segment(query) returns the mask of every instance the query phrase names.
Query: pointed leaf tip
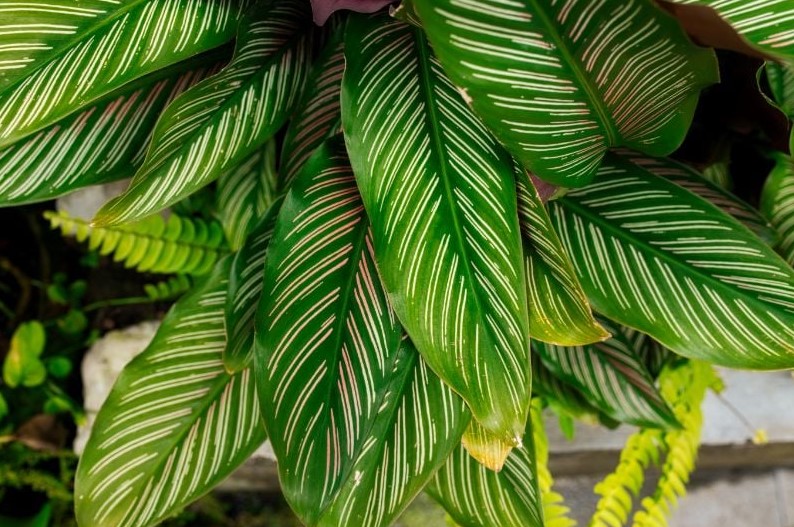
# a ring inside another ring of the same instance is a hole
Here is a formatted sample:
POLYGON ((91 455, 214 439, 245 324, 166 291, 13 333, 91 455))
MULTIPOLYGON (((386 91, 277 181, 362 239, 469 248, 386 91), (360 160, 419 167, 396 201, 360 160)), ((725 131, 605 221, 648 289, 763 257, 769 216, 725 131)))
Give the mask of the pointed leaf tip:
POLYGON ((520 436, 511 442, 505 441, 501 438, 491 434, 475 421, 472 421, 463 436, 461 441, 463 446, 469 454, 482 465, 495 472, 501 471, 509 455, 514 447, 522 448, 522 441, 520 436))

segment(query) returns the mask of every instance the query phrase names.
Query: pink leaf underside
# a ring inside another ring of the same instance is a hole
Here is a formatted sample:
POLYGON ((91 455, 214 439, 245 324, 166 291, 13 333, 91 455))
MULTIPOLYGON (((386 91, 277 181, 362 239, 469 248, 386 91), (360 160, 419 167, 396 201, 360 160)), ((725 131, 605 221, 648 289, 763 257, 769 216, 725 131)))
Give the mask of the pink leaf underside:
POLYGON ((530 173, 530 178, 536 189, 542 202, 547 203, 554 195, 557 192, 558 188, 557 186, 546 182, 533 174, 530 173))
POLYGON ((372 13, 393 2, 395 0, 311 0, 314 21, 319 25, 323 25, 334 11, 344 9, 365 13, 372 13))

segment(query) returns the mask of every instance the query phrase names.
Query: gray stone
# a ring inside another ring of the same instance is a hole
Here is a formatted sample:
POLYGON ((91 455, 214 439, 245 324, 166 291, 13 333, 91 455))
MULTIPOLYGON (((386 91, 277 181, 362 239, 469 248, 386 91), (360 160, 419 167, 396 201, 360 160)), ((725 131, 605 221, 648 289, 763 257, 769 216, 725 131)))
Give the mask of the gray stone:
POLYGON ((101 206, 111 199, 119 195, 126 189, 129 184, 129 180, 123 180, 100 185, 94 185, 80 189, 61 197, 56 200, 56 207, 58 211, 66 212, 73 217, 88 220, 92 219, 101 206))

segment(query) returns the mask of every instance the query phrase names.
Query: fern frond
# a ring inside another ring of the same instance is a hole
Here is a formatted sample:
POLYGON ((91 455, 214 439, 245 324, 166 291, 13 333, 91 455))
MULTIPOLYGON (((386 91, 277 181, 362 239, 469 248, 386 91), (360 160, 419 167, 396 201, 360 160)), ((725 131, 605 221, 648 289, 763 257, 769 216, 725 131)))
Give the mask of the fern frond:
POLYGON ((667 517, 677 505, 679 499, 685 495, 687 483, 694 468, 699 444, 703 418, 701 406, 706 392, 709 388, 720 386, 719 380, 711 366, 701 361, 689 361, 679 366, 666 368, 660 377, 660 389, 663 396, 672 407, 678 420, 682 424, 682 429, 669 431, 664 434, 664 441, 668 452, 661 473, 657 487, 653 495, 642 500, 643 509, 634 515, 634 527, 664 527, 668 525, 667 517))
POLYGON ((564 497, 553 489, 553 478, 548 466, 549 453, 548 448, 548 440, 545 430, 542 415, 543 405, 540 398, 533 398, 530 417, 532 422, 532 430, 536 456, 538 484, 541 495, 543 513, 546 527, 576 527, 576 521, 567 516, 570 510, 564 503, 564 497))
POLYGON ((172 300, 180 296, 188 290, 191 286, 192 282, 189 276, 184 274, 180 274, 166 280, 154 283, 144 284, 144 290, 147 296, 153 301, 159 301, 172 300))
POLYGON ((59 229, 64 236, 74 236, 79 242, 87 242, 90 250, 97 250, 103 255, 112 255, 114 261, 121 262, 127 267, 143 272, 174 274, 202 275, 208 273, 221 255, 227 252, 222 228, 218 222, 181 217, 173 214, 166 220, 157 215, 123 225, 95 227, 85 220, 71 217, 65 212, 46 211, 44 215, 53 229, 59 229))

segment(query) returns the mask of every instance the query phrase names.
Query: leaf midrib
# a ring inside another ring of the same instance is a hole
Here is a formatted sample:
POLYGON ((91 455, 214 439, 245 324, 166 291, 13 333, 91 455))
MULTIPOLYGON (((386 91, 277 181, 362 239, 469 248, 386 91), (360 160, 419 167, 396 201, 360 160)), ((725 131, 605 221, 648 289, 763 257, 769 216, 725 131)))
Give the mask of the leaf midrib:
MULTIPOLYGON (((606 136, 608 146, 617 145, 620 137, 620 133, 611 117, 611 114, 597 87, 591 80, 587 71, 582 68, 580 60, 570 51, 564 38, 558 29, 558 24, 546 11, 547 6, 542 6, 538 0, 526 0, 533 5, 530 15, 538 17, 546 29, 547 34, 553 42, 556 48, 562 56, 564 64, 568 65, 576 80, 583 89, 585 94, 598 118, 606 136)), ((549 0, 542 0, 543 3, 549 0)))

